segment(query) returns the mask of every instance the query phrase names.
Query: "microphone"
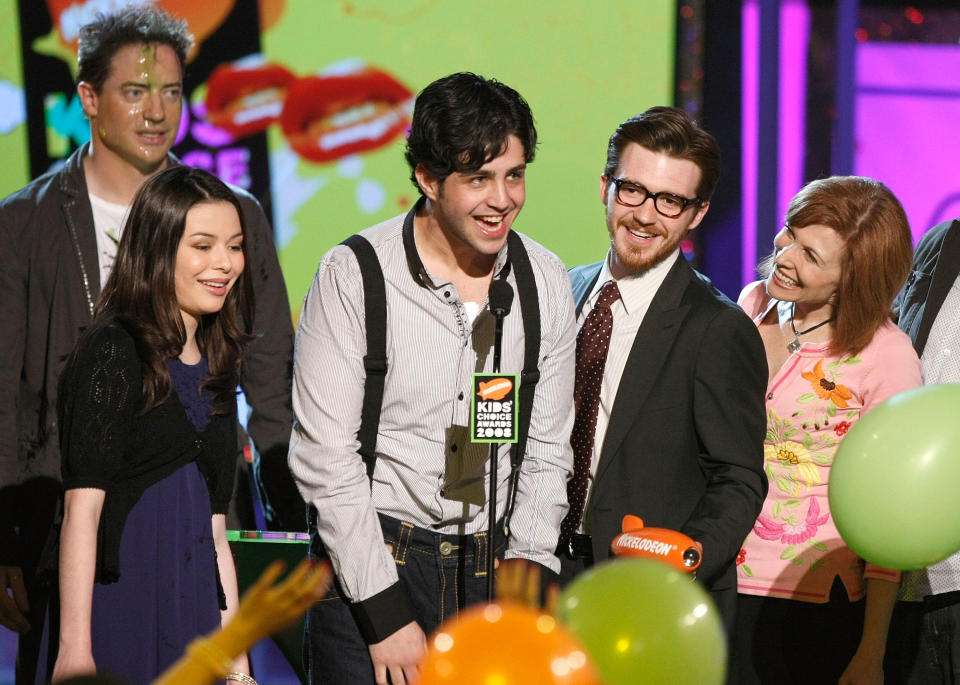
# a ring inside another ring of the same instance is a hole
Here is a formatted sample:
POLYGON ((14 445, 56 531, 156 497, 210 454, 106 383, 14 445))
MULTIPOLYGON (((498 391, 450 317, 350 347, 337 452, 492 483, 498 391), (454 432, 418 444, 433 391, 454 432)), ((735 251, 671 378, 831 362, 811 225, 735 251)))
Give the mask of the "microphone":
POLYGON ((489 307, 495 319, 494 348, 494 358, 493 373, 500 373, 500 363, 503 321, 506 315, 510 313, 514 296, 513 288, 503 279, 496 279, 490 284, 488 295, 489 307))
POLYGON ((494 316, 501 319, 510 313, 514 296, 514 292, 509 283, 501 279, 495 279, 490 286, 488 296, 490 309, 494 316))
MULTIPOLYGON (((491 312, 495 318, 493 373, 499 373, 502 341, 503 320, 510 312, 514 296, 513 288, 503 279, 494 279, 490 285, 488 299, 491 312)), ((495 541, 497 526, 497 504, 498 466, 497 443, 491 443, 489 451, 490 467, 489 471, 488 540, 495 541)), ((494 544, 487 544, 486 570, 488 575, 487 600, 493 602, 495 595, 494 560, 494 544)))

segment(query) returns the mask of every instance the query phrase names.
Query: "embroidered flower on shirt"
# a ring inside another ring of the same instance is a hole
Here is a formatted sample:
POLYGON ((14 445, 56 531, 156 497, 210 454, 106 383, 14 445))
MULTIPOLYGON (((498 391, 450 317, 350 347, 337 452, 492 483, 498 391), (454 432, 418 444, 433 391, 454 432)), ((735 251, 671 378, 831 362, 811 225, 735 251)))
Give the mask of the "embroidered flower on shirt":
POLYGON ((736 565, 738 566, 743 564, 746 560, 746 550, 743 548, 741 548, 738 553, 736 557, 736 565))
POLYGON ((846 421, 842 421, 834 427, 834 432, 838 437, 842 437, 852 426, 852 424, 846 421))
POLYGON ((852 394, 844 385, 838 384, 831 380, 826 378, 822 367, 824 359, 820 359, 815 365, 812 372, 801 372, 802 377, 810 383, 812 388, 819 398, 832 401, 838 408, 847 408, 847 400, 852 399, 852 394))
POLYGON ((791 517, 785 518, 782 522, 778 522, 763 513, 759 515, 754 531, 762 540, 777 540, 788 545, 796 545, 807 541, 815 536, 819 527, 829 521, 829 513, 820 514, 820 508, 816 496, 809 499, 808 511, 803 522, 797 522, 791 517))
POLYGON ((777 458, 781 461, 790 463, 795 465, 799 464, 799 458, 796 453, 796 452, 785 447, 782 446, 777 448, 777 458))
MULTIPOLYGON (((764 444, 764 461, 770 463, 776 463, 788 469, 792 474, 786 477, 800 481, 805 488, 809 488, 822 482, 818 465, 818 460, 822 465, 823 459, 815 459, 811 452, 802 444, 789 439, 773 444, 764 444)), ((780 488, 788 494, 795 495, 799 493, 797 486, 790 488, 780 488)), ((775 477, 775 482, 779 480, 775 477)), ((778 486, 782 485, 778 482, 778 486)))

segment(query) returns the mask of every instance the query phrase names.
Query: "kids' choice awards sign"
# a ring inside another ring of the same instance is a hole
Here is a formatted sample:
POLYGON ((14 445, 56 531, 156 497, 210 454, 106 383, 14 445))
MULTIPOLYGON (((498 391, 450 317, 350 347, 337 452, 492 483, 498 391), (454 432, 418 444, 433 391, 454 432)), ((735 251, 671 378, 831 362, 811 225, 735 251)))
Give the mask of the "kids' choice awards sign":
POLYGON ((471 407, 470 442, 475 443, 517 443, 517 408, 516 393, 518 374, 478 374, 474 373, 473 378, 473 393, 471 407))

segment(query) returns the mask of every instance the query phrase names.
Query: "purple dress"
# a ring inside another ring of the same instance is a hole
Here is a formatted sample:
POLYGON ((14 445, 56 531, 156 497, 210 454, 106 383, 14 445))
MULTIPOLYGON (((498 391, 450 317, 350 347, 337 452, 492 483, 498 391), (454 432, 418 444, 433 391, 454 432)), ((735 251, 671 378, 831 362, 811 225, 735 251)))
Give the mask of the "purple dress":
MULTIPOLYGON (((178 659, 193 639, 220 626, 216 559, 212 532, 210 494, 196 462, 190 462, 147 489, 129 514, 122 534, 119 561, 120 577, 117 583, 94 585, 92 617, 93 654, 98 672, 119 678, 130 685, 147 684, 178 659)), ((202 433, 209 423, 213 405, 211 393, 198 394, 199 385, 209 374, 206 359, 191 367, 174 358, 168 362, 171 380, 186 414, 197 431, 202 433)))

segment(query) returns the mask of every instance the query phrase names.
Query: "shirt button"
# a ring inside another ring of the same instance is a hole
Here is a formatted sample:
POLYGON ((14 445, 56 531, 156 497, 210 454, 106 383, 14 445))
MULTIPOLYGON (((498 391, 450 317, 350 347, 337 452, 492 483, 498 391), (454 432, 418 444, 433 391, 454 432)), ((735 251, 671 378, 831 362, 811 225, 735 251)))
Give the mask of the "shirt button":
POLYGON ((774 395, 771 391, 769 394, 768 392, 767 398, 768 400, 772 400, 774 397, 774 395))
POLYGON ((457 399, 459 400, 463 400, 464 398, 464 393, 462 392, 461 391, 458 395, 457 399))
POLYGON ((444 293, 443 294, 445 298, 449 298, 451 294, 450 291, 444 291, 444 293))
POLYGON ((439 547, 440 554, 444 556, 448 556, 452 551, 453 545, 448 541, 442 541, 439 547))
POLYGON ((458 448, 456 444, 454 444, 451 446, 451 450, 452 452, 456 452, 458 448))

